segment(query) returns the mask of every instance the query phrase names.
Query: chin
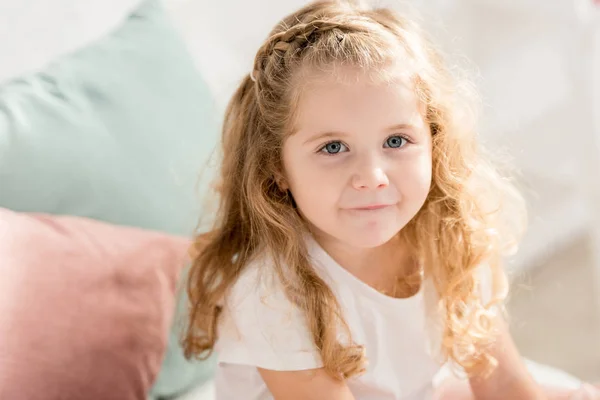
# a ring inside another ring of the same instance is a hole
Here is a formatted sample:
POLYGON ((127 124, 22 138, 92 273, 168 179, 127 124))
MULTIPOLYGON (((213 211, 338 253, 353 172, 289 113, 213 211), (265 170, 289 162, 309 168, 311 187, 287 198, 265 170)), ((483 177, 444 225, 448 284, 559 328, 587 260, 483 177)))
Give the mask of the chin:
POLYGON ((349 231, 344 232, 345 241, 353 246, 360 248, 375 248, 385 244, 398 234, 401 229, 395 230, 371 230, 370 232, 366 230, 362 230, 362 232, 357 232, 351 236, 347 235, 349 231))

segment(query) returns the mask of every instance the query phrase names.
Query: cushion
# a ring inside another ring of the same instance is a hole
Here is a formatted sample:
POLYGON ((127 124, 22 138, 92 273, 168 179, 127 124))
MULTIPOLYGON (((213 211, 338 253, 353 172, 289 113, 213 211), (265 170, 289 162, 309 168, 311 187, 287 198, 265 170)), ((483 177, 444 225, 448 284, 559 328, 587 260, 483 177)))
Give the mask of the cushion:
POLYGON ((172 321, 177 279, 185 262, 190 240, 161 233, 114 225, 77 217, 59 217, 42 214, 21 214, 0 208, 0 338, 0 398, 20 400, 104 400, 108 399, 141 400, 145 398, 159 370, 167 344, 169 328, 172 321))
MULTIPOLYGON (((190 235, 197 225, 205 190, 212 176, 210 172, 199 174, 211 168, 207 161, 218 140, 216 117, 212 110, 213 100, 178 34, 167 17, 159 0, 145 0, 116 31, 87 47, 57 60, 43 71, 25 76, 0 86, 0 206, 22 212, 37 212, 78 216, 186 236, 190 235)), ((163 367, 152 392, 157 395, 169 395, 180 392, 212 375, 214 368, 210 363, 185 361, 179 343, 180 325, 175 325, 172 331, 163 367)), ((186 304, 183 296, 178 303, 186 304)))
POLYGON ((93 45, 58 60, 44 71, 17 79, 0 87, 0 206, 23 212, 43 212, 87 217, 114 223, 164 231, 168 233, 190 235, 197 225, 204 186, 197 181, 219 139, 215 123, 218 117, 212 112, 213 100, 179 36, 168 20, 159 0, 146 0, 128 19, 121 28, 93 45))

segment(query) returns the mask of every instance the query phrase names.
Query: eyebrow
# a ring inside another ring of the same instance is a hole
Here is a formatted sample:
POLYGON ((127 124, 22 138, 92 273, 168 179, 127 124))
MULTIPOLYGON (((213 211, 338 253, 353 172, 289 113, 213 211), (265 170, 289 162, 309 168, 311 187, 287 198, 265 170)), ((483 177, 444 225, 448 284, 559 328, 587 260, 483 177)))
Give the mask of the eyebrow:
MULTIPOLYGON (((340 138, 348 135, 347 133, 339 131, 328 131, 312 136, 305 141, 304 144, 308 144, 325 139, 330 138, 340 138)), ((418 129, 414 125, 406 123, 398 124, 389 127, 384 131, 407 130, 415 131, 418 129)))

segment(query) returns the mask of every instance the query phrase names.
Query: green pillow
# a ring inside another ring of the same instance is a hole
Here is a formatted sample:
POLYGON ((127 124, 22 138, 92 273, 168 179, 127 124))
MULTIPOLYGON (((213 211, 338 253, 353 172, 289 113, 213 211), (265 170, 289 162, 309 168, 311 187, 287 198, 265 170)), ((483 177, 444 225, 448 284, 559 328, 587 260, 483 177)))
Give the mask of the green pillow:
MULTIPOLYGON (((199 183, 199 172, 204 169, 218 139, 212 98, 183 43, 158 0, 146 0, 116 31, 94 44, 58 60, 43 71, 23 77, 0 86, 0 206, 17 211, 73 215, 188 236, 193 233, 199 218, 204 181, 199 183)), ((157 395, 171 395, 211 377, 214 369, 213 362, 186 362, 178 342, 181 333, 175 324, 163 368, 152 392, 157 395)))
POLYGON ((59 60, 45 70, 0 86, 0 205, 18 211, 44 212, 89 217, 109 222, 165 231, 174 234, 191 234, 197 223, 201 198, 196 191, 197 177, 218 140, 211 96, 182 41, 170 23, 159 1, 147 0, 116 32, 93 45, 59 60))

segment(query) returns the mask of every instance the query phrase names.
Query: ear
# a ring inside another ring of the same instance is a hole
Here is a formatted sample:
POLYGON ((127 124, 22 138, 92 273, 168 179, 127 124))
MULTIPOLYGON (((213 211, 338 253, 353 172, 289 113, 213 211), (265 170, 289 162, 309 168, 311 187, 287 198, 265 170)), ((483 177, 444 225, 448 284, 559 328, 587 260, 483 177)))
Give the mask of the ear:
POLYGON ((277 184, 279 186, 280 190, 284 192, 288 190, 289 190, 289 185, 288 185, 286 180, 284 179, 282 179, 278 181, 277 184))
POLYGON ((277 173, 274 177, 274 179, 279 189, 283 192, 287 191, 289 188, 289 186, 285 177, 281 173, 277 173))

